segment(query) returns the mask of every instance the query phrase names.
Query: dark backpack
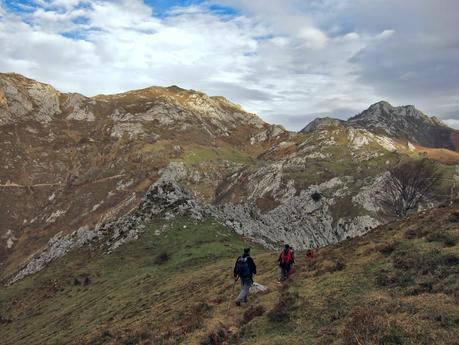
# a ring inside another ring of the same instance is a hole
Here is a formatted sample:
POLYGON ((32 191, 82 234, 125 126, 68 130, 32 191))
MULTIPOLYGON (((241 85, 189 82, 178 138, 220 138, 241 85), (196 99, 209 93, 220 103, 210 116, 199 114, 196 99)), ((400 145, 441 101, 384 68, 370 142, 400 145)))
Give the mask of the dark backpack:
POLYGON ((237 261, 237 273, 239 277, 248 277, 251 275, 251 271, 249 265, 248 257, 239 257, 237 261))

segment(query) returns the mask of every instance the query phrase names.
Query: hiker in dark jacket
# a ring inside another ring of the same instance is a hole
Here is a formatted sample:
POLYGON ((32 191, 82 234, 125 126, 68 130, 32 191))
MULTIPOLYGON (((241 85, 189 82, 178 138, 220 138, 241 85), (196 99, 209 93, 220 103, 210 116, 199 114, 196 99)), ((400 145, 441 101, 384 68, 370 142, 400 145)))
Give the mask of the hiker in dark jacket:
POLYGON ((291 269, 291 267, 294 263, 294 255, 292 250, 288 244, 286 244, 280 254, 278 259, 280 270, 281 268, 280 279, 282 281, 288 280, 288 276, 291 269))
POLYGON ((250 256, 250 248, 244 248, 243 255, 238 257, 235 264, 234 271, 234 276, 235 280, 240 278, 241 284, 241 290, 238 296, 235 301, 236 305, 240 306, 241 302, 247 302, 247 299, 251 285, 253 284, 253 274, 256 274, 256 266, 254 260, 250 256))

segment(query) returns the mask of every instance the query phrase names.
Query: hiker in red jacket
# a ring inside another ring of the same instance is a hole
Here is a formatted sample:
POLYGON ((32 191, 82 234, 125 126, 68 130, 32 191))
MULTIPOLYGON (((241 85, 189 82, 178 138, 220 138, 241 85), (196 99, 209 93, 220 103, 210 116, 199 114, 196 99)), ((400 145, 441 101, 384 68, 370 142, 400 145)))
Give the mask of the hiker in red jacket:
POLYGON ((288 244, 286 244, 280 254, 278 259, 280 270, 281 268, 280 280, 283 281, 287 280, 292 264, 293 266, 294 260, 294 256, 293 252, 288 244))

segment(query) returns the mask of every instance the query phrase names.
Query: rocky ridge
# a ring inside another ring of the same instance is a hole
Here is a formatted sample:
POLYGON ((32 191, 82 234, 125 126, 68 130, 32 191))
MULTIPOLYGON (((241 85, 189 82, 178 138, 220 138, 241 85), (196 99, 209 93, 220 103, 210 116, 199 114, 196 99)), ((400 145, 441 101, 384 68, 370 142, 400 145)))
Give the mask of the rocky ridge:
POLYGON ((149 188, 145 195, 141 200, 139 206, 117 219, 97 224, 94 228, 84 226, 66 236, 62 231, 53 236, 39 253, 31 258, 27 265, 8 281, 9 285, 44 268, 51 261, 63 256, 71 250, 86 245, 102 246, 108 254, 123 244, 138 239, 141 232, 145 229, 145 225, 155 217, 162 218, 166 220, 178 217, 188 217, 199 221, 208 214, 205 210, 194 201, 192 197, 173 181, 162 178, 149 188))

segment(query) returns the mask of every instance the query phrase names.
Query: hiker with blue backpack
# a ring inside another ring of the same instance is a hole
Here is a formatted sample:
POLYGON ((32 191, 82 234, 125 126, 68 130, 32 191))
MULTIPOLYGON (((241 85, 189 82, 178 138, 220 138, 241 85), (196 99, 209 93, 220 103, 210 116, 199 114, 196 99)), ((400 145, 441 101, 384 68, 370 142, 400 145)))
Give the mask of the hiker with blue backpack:
POLYGON ((234 271, 234 277, 236 282, 240 278, 241 286, 241 290, 238 296, 235 301, 236 305, 240 306, 242 302, 247 302, 247 298, 249 293, 249 290, 253 283, 253 275, 256 274, 256 266, 254 260, 250 256, 250 248, 244 248, 243 255, 238 257, 235 264, 234 271))

